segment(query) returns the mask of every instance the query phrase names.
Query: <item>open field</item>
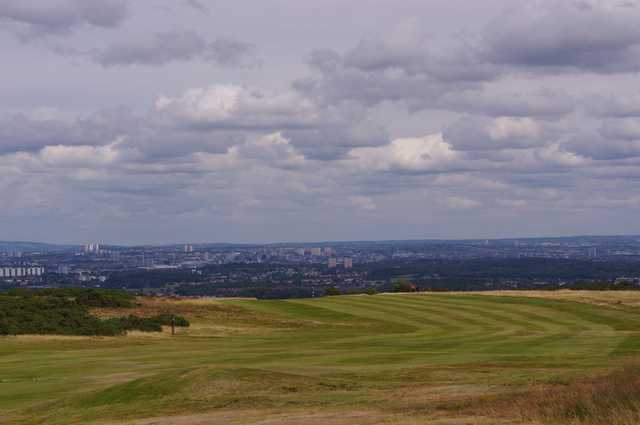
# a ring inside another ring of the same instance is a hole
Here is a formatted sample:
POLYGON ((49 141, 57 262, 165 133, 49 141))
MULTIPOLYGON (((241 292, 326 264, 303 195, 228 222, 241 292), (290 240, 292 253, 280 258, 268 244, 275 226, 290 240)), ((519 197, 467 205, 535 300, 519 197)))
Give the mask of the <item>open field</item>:
MULTIPOLYGON (((548 404, 540 394, 552 394, 555 400, 572 392, 572 381, 580 382, 581 391, 606 388, 597 380, 634 360, 640 352, 640 316, 633 306, 603 305, 609 293, 569 301, 567 295, 548 293, 544 297, 468 295, 470 294, 435 294, 352 296, 283 301, 231 300, 183 301, 145 300, 135 314, 170 311, 185 315, 194 325, 173 337, 167 333, 156 335, 137 333, 124 337, 0 337, 0 424, 187 424, 301 424, 308 425, 395 424, 399 425, 430 424, 453 425, 561 423, 535 413, 534 406, 548 404)), ((619 424, 639 423, 631 410, 628 417, 620 419, 619 424)), ((97 314, 109 316, 116 312, 101 309, 97 314)))

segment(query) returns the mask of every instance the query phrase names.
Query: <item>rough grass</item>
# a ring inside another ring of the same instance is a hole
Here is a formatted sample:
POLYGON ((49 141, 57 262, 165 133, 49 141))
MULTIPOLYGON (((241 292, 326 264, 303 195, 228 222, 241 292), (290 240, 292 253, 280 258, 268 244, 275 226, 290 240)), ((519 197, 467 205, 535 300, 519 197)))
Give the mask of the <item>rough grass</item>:
POLYGON ((640 309, 640 291, 617 290, 603 291, 579 290, 558 290, 554 291, 532 290, 510 290, 506 291, 492 291, 461 293, 456 294, 469 294, 491 296, 505 296, 549 299, 573 301, 578 302, 605 306, 613 308, 640 309))
POLYGON ((554 425, 637 425, 640 421, 640 366, 634 365, 625 367, 603 376, 587 377, 571 380, 560 380, 514 395, 504 395, 489 403, 486 410, 492 410, 496 416, 513 416, 515 411, 524 422, 554 425))
MULTIPOLYGON (((0 338, 0 424, 234 424, 399 424, 479 424, 570 423, 573 419, 591 425, 604 418, 635 418, 635 404, 598 403, 594 400, 637 399, 632 387, 622 385, 629 371, 616 375, 615 371, 640 353, 640 316, 632 310, 554 299, 446 294, 332 297, 309 300, 269 301, 246 300, 216 301, 141 299, 135 310, 138 315, 172 313, 186 316, 194 325, 173 338, 166 333, 153 339, 139 334, 118 338, 80 338, 74 339, 0 338), (578 419, 565 413, 584 410, 590 413, 578 419)), ((602 422, 623 425, 636 422, 602 422)))

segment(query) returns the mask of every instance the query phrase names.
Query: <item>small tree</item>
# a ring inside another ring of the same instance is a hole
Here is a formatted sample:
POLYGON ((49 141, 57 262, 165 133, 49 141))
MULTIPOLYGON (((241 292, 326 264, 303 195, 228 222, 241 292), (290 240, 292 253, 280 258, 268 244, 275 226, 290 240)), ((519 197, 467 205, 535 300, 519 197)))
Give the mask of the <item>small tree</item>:
POLYGON ((394 292, 416 292, 417 290, 417 286, 413 283, 407 280, 407 279, 401 278, 403 279, 398 279, 394 285, 394 292))

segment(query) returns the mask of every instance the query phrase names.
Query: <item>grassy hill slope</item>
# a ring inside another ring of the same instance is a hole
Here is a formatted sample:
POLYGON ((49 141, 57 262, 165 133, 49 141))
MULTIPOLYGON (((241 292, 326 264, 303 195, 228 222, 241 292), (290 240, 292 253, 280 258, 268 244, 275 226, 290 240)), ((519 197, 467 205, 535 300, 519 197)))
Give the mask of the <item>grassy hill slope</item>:
POLYGON ((267 301, 243 300, 145 301, 142 306, 152 312, 172 310, 187 317, 193 325, 175 336, 135 333, 126 337, 101 338, 73 337, 0 337, 0 424, 234 424, 426 424, 534 423, 535 411, 528 415, 522 401, 537 398, 540 392, 567 391, 573 381, 603 376, 633 361, 640 351, 640 315, 631 310, 553 299, 468 295, 426 294, 329 297, 305 300, 267 301))

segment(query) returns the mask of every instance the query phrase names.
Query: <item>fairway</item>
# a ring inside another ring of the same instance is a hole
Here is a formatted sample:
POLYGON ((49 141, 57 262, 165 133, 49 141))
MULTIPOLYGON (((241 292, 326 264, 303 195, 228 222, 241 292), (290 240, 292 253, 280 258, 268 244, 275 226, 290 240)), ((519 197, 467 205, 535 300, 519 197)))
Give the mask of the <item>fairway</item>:
POLYGON ((554 299, 433 293, 414 295, 345 296, 283 301, 233 300, 223 301, 175 301, 176 308, 185 310, 193 326, 175 336, 135 334, 125 337, 0 337, 0 424, 299 424, 476 424, 521 423, 507 413, 486 410, 486 406, 537 386, 561 383, 581 376, 603 374, 633 359, 640 349, 640 315, 630 308, 618 308, 554 299))

